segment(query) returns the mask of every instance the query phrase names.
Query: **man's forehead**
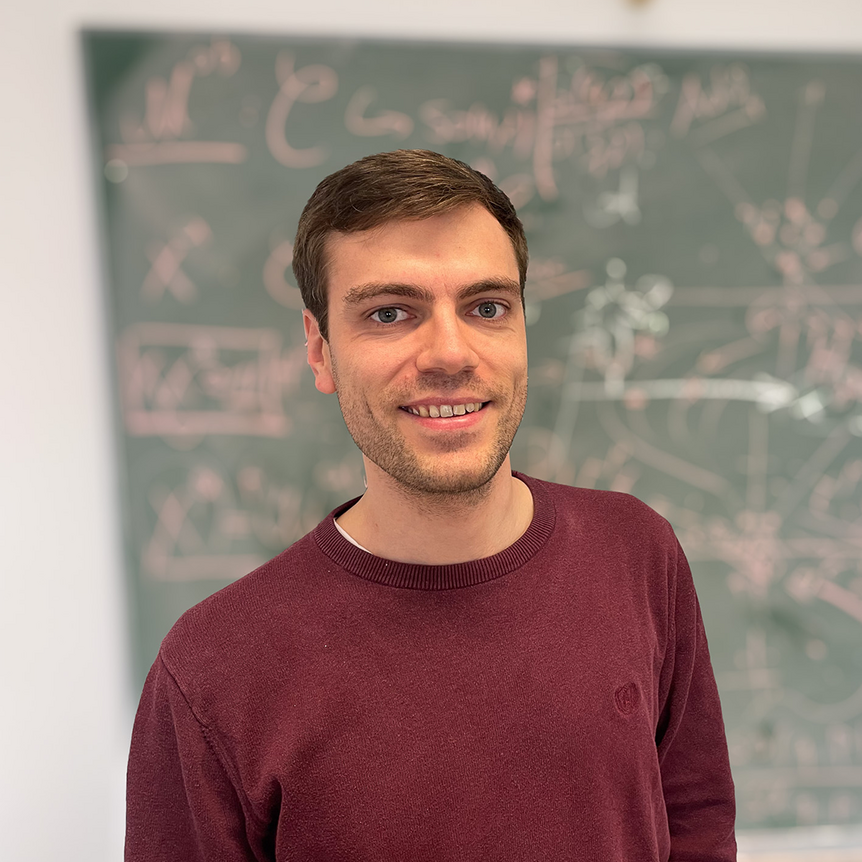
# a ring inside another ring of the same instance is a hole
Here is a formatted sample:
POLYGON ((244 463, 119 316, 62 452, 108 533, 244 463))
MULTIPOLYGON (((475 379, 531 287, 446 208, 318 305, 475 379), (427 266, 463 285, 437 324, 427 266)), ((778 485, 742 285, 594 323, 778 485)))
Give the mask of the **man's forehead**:
POLYGON ((325 242, 327 249, 348 242, 362 243, 405 232, 420 233, 425 229, 429 232, 435 230, 442 224, 453 224, 469 219, 485 221, 492 230, 495 225, 505 237, 506 232, 495 216, 486 208, 478 203, 467 203, 443 209, 438 212, 419 215, 394 215, 367 228, 347 231, 333 229, 326 235, 325 242))
POLYGON ((471 249, 476 251, 501 252, 507 256, 511 252, 512 261, 517 267, 517 258, 512 241, 499 221, 486 209, 477 203, 422 217, 393 218, 367 229, 347 232, 333 231, 326 237, 324 249, 327 269, 335 259, 354 250, 360 254, 371 248, 376 252, 390 248, 396 251, 415 251, 420 254, 433 247, 443 251, 452 246, 465 245, 467 235, 472 241, 471 249))

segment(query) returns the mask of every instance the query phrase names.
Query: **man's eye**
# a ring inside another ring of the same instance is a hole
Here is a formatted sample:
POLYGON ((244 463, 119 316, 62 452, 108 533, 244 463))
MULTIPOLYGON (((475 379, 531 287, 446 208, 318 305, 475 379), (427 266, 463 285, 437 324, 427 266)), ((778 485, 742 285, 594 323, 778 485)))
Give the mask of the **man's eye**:
POLYGON ((406 313, 401 309, 392 307, 388 307, 377 310, 372 313, 371 318, 374 322, 388 324, 397 322, 406 319, 406 313))
POLYGON ((480 304, 476 307, 472 313, 486 319, 495 319, 503 316, 506 311, 506 307, 500 303, 492 301, 488 301, 480 304))

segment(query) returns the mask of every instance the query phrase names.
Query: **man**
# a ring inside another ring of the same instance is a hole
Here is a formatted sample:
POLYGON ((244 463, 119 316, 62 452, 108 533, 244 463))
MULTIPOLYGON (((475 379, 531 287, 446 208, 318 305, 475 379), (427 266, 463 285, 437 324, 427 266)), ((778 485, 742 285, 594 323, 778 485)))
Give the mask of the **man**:
POLYGON ((733 791, 719 702, 689 568, 668 523, 630 496, 554 485, 511 472, 508 452, 524 408, 528 383, 522 296, 528 259, 522 227, 508 199, 487 178, 459 162, 422 150, 369 156, 323 180, 302 213, 293 266, 304 298, 309 360, 319 391, 337 394, 347 427, 363 454, 368 490, 266 565, 187 612, 167 636, 146 684, 134 731, 129 770, 127 860, 398 860, 404 862, 463 860, 583 860, 587 862, 735 859, 733 791))

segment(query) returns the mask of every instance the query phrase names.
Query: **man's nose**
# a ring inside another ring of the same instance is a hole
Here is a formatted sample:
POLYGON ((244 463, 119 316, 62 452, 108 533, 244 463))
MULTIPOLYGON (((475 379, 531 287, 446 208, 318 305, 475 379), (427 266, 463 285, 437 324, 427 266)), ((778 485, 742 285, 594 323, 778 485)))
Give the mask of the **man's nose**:
POLYGON ((456 313, 438 313, 427 320, 420 329, 422 340, 416 360, 417 369, 422 372, 438 372, 451 375, 476 368, 480 360, 474 348, 475 333, 467 320, 456 313))

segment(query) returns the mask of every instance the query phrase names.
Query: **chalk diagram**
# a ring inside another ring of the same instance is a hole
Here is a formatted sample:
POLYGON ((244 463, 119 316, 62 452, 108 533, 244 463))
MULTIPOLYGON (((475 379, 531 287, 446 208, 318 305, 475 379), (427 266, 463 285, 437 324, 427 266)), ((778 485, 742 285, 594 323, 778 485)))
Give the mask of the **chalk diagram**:
POLYGON ((561 394, 545 428, 527 428, 527 469, 570 484, 611 488, 639 495, 673 522, 694 569, 708 573, 710 598, 722 593, 731 647, 712 656, 723 697, 742 820, 747 825, 798 825, 851 822, 862 816, 862 449, 862 286, 827 283, 831 268, 860 254, 858 197, 851 201, 856 210, 839 217, 862 180, 862 150, 836 166, 828 191, 814 195, 805 182, 812 149, 818 145, 816 114, 830 94, 820 81, 810 82, 800 90, 785 187, 758 201, 713 145, 716 139, 753 122, 769 121, 768 111, 736 69, 728 79, 743 91, 734 111, 726 99, 722 116, 700 122, 691 78, 683 87, 676 129, 692 130, 691 151, 728 203, 730 215, 775 274, 778 285, 767 287, 684 287, 656 274, 630 272, 624 259, 611 258, 591 289, 580 293, 570 336, 530 379, 561 394))

